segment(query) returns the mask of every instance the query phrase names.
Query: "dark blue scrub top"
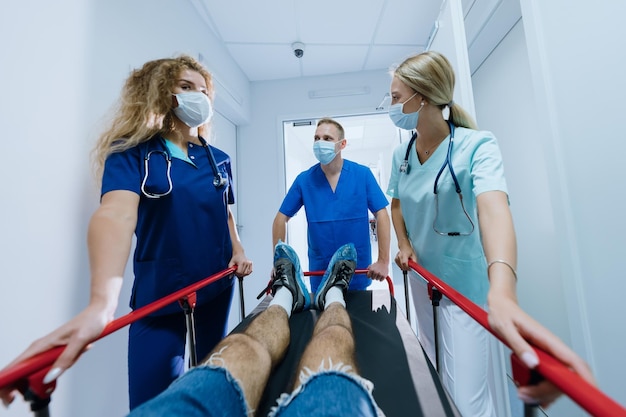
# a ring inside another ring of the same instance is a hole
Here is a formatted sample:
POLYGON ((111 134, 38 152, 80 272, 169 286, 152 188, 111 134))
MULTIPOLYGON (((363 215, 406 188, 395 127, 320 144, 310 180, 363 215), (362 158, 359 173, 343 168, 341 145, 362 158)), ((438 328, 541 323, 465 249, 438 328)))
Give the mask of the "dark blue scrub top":
MULTIPOLYGON (((308 245, 309 267, 311 271, 326 270, 331 257, 338 248, 347 243, 353 243, 357 250, 357 269, 367 269, 371 262, 370 226, 368 210, 375 213, 388 205, 388 201, 369 168, 345 159, 337 186, 333 192, 319 163, 299 174, 289 190, 279 210, 284 216, 293 217, 304 205, 308 224, 308 245)), ((372 281, 365 276, 355 276, 351 282, 350 289, 365 289, 372 281)), ((311 276, 312 288, 318 279, 311 276)))
MULTIPOLYGON (((232 246, 228 226, 228 204, 234 204, 234 196, 230 160, 228 155, 215 147, 211 147, 219 170, 228 178, 228 185, 218 188, 213 185, 214 174, 206 150, 201 146, 188 143, 188 155, 191 162, 172 157, 171 167, 172 191, 168 195, 155 199, 146 197, 141 190, 141 184, 144 177, 144 157, 152 150, 163 151, 151 153, 149 164, 149 176, 145 187, 151 193, 164 193, 168 190, 165 153, 167 148, 163 139, 157 136, 126 151, 112 154, 106 159, 103 177, 101 195, 114 190, 127 190, 140 195, 136 233, 137 241, 134 257, 134 271, 135 277, 130 304, 131 308, 136 309, 209 276, 226 269, 232 256, 232 246)), ((228 277, 197 292, 199 305, 207 302, 233 283, 228 277)), ((175 303, 155 313, 162 314, 181 311, 180 307, 175 303)))

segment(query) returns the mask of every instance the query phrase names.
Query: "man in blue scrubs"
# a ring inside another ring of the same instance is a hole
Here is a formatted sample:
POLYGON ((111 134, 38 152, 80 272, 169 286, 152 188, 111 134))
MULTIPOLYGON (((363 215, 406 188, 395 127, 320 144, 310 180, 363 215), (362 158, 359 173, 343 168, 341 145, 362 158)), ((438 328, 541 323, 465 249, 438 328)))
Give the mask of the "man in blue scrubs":
MULTIPOLYGON (((388 275, 390 231, 390 219, 387 210, 388 201, 369 168, 342 158, 341 152, 347 144, 342 126, 333 119, 323 118, 318 123, 314 138, 313 150, 319 163, 298 175, 288 192, 274 220, 272 231, 274 247, 280 240, 285 241, 286 233, 286 224, 304 205, 308 226, 308 246, 309 268, 312 272, 325 270, 333 254, 338 248, 347 243, 353 243, 357 250, 357 269, 368 269, 367 275, 355 275, 350 285, 350 290, 362 290, 370 285, 371 279, 384 280, 388 275), (369 211, 374 215, 377 225, 378 247, 378 260, 372 264, 370 237, 369 211)), ((311 291, 315 292, 322 278, 311 276, 311 291)))

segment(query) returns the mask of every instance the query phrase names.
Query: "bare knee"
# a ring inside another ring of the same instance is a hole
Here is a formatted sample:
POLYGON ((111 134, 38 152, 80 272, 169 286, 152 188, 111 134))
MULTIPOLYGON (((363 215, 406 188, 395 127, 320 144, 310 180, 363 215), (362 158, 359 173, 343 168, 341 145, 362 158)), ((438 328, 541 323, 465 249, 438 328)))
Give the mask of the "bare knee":
POLYGON ((355 343, 351 330, 341 325, 331 325, 319 331, 312 340, 306 352, 309 359, 314 361, 325 358, 331 358, 334 362, 338 361, 352 365, 354 362, 354 355, 355 343))
POLYGON ((265 369, 271 368, 271 358, 269 353, 261 343, 253 338, 243 333, 236 333, 230 335, 219 343, 205 361, 205 364, 224 367, 230 370, 231 369, 246 363, 255 364, 254 367, 261 367, 265 369))
POLYGON ((327 339, 332 340, 336 344, 345 344, 350 346, 354 346, 354 341, 352 331, 348 328, 342 325, 338 324, 333 324, 319 331, 319 333, 315 336, 321 338, 320 340, 327 339))

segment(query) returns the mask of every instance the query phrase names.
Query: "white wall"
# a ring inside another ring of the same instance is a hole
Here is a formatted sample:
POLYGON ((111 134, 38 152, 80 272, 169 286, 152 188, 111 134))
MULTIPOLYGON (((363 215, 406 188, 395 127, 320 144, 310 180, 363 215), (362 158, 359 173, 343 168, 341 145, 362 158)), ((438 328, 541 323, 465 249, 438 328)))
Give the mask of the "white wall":
MULTIPOLYGON (((53 4, 30 1, 16 2, 10 7, 4 6, 0 18, 1 56, 0 77, 3 81, 3 99, 0 103, 0 111, 3 128, 3 161, 0 165, 0 174, 3 179, 2 214, 0 218, 1 241, 0 261, 3 267, 0 279, 0 362, 3 366, 30 343, 34 337, 64 321, 75 310, 76 290, 85 276, 81 245, 84 240, 85 220, 82 216, 85 203, 88 144, 86 140, 90 116, 87 106, 89 72, 88 51, 91 35, 85 16, 90 14, 91 3, 71 0, 53 4), (62 25, 50 20, 54 15, 66 22, 62 25), (56 12, 62 8, 70 12, 56 12)), ((25 404, 19 401, 9 415, 32 415, 25 404)), ((66 398, 59 398, 59 408, 67 404, 66 398)))
POLYGON ((623 46, 626 33, 622 18, 626 12, 626 3, 619 0, 575 4, 562 0, 547 2, 521 0, 530 66, 536 99, 538 135, 546 161, 547 176, 556 235, 559 241, 559 255, 555 260, 564 279, 565 298, 570 321, 570 328, 573 346, 589 358, 601 389, 626 406, 626 392, 623 388, 623 376, 626 372, 626 334, 618 318, 623 316, 626 262, 623 237, 626 233, 626 218, 623 212, 626 199, 620 189, 620 170, 626 146, 618 127, 625 109, 623 97, 626 87, 623 69, 626 64, 626 52, 623 46))
MULTIPOLYGON (((623 2, 611 1, 600 4, 572 6, 569 2, 538 2, 522 0, 523 25, 520 21, 473 76, 479 126, 495 132, 502 148, 519 243, 519 297, 522 306, 569 344, 591 364, 601 390, 625 406, 626 396, 621 388, 621 380, 626 368, 623 352, 626 348, 626 338, 617 319, 624 314, 620 295, 624 292, 624 246, 622 237, 626 231, 626 222, 622 213, 625 199, 619 189, 619 165, 626 147, 613 125, 613 117, 624 111, 622 95, 626 86, 621 69, 626 63, 626 54, 619 42, 626 34, 618 18, 626 7, 623 2), (565 9, 569 19, 562 19, 565 9)), ((584 415, 568 400, 560 400, 550 411, 550 415, 584 415)))
POLYGON ((542 314, 541 321, 569 343, 570 339, 562 282, 558 265, 554 260, 558 255, 558 238, 555 233, 553 216, 548 185, 548 174, 537 125, 537 109, 533 92, 529 87, 532 83, 525 42, 523 24, 519 21, 490 57, 472 76, 479 129, 490 130, 496 135, 503 154, 509 192, 511 209, 515 220, 518 243, 518 272, 520 276, 518 287, 520 303, 527 312, 536 317, 542 314), (551 305, 550 312, 544 310, 547 305, 551 305))
MULTIPOLYGON (((4 5, 0 18, 1 56, 0 77, 3 81, 3 99, 0 103, 0 116, 3 128, 3 161, 0 165, 0 174, 3 179, 2 209, 0 219, 0 262, 3 266, 0 284, 0 366, 6 365, 32 341, 64 322, 85 306, 88 299, 89 278, 86 248, 86 230, 88 219, 98 203, 98 192, 94 187, 89 165, 89 154, 104 114, 117 96, 129 71, 150 59, 172 56, 179 53, 202 54, 205 62, 241 102, 233 102, 218 84, 216 107, 234 119, 245 122, 249 113, 249 83, 218 41, 212 37, 190 3, 172 0, 96 1, 64 0, 52 3, 25 0, 4 5)), ((53 416, 100 416, 123 415, 127 409, 126 374, 126 331, 122 331, 100 342, 60 379, 50 409, 53 416)), ((20 397, 4 416, 31 416, 28 406, 20 397)), ((117 316, 127 311, 128 295, 132 275, 128 274, 117 316)))
MULTIPOLYGON (((563 276, 558 264, 560 242, 556 234, 548 184, 548 170, 542 149, 541 136, 537 134, 537 111, 526 47, 523 25, 521 19, 473 75, 473 83, 478 126, 495 133, 502 151, 509 190, 510 202, 515 224, 518 244, 518 298, 522 308, 561 338, 566 344, 571 345, 570 324, 566 305, 563 276)), ((578 407, 572 404, 570 400, 563 398, 548 410, 550 416, 570 416, 581 415, 578 407)))

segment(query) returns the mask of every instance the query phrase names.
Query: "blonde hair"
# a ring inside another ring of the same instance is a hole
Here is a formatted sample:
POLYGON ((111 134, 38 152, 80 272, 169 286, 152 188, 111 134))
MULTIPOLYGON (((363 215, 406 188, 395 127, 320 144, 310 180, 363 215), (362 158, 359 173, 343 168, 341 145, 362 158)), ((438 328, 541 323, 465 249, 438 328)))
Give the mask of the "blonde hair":
MULTIPOLYGON (((156 134, 165 134, 176 137, 180 134, 174 129, 174 116, 172 106, 172 92, 182 71, 189 70, 198 72, 205 79, 208 95, 211 100, 214 93, 211 74, 195 59, 185 54, 174 58, 159 59, 147 62, 139 69, 134 70, 125 82, 116 108, 109 126, 99 137, 92 153, 93 158, 95 177, 100 180, 106 159, 111 153, 124 151, 148 140, 156 134)), ((204 125, 198 128, 199 135, 207 137, 208 132, 208 126, 204 125)))
POLYGON ((454 72, 450 63, 446 57, 437 51, 429 51, 409 57, 396 68, 391 74, 396 77, 405 84, 426 98, 429 103, 439 106, 442 110, 448 105, 450 110, 449 120, 455 125, 473 129, 477 129, 477 125, 470 115, 459 105, 453 102, 455 78, 454 72))
POLYGON ((318 121, 317 126, 318 127, 323 124, 330 124, 336 127, 339 133, 339 140, 343 140, 345 137, 345 132, 343 126, 338 122, 333 119, 329 118, 323 118, 318 121))

